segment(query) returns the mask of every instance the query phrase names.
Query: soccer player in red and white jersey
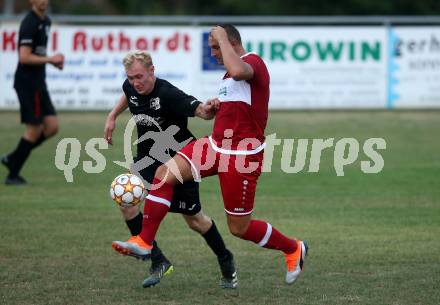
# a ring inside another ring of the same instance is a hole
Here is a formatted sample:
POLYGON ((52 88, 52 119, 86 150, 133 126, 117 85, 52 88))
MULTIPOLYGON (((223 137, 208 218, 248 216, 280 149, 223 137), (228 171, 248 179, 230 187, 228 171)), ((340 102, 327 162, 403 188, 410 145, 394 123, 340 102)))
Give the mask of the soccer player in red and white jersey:
POLYGON ((289 285, 296 280, 302 271, 304 259, 308 249, 306 242, 286 237, 266 221, 252 219, 252 214, 257 181, 261 173, 265 143, 264 133, 268 117, 269 86, 270 78, 264 61, 255 53, 246 53, 242 45, 240 34, 234 26, 229 24, 222 24, 213 28, 210 33, 208 42, 211 49, 211 55, 227 69, 221 83, 216 104, 216 115, 212 135, 198 140, 187 145, 172 159, 157 169, 153 183, 158 187, 153 187, 146 200, 142 232, 136 237, 126 242, 114 241, 112 245, 115 250, 124 254, 134 254, 148 257, 157 231, 162 220, 168 212, 175 185, 193 179, 197 181, 204 177, 218 175, 229 229, 232 234, 242 239, 251 241, 265 248, 280 250, 285 254, 287 268, 286 281, 289 285))

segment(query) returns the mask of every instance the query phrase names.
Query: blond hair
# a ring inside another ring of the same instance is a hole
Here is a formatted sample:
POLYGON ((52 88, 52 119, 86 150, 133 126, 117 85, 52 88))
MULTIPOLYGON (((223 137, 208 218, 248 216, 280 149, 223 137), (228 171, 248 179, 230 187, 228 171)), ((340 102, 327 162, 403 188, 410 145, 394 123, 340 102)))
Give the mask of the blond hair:
POLYGON ((129 52, 123 59, 123 64, 126 70, 129 69, 134 62, 136 60, 140 61, 145 67, 146 68, 148 68, 153 65, 152 59, 150 54, 148 52, 144 51, 132 51, 134 52, 129 52))

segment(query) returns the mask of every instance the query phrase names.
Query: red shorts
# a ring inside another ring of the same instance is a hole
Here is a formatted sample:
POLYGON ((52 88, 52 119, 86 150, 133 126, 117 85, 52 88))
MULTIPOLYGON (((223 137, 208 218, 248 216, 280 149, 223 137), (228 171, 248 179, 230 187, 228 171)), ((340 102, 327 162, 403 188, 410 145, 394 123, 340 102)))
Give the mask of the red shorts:
POLYGON ((195 180, 199 181, 204 177, 218 175, 226 213, 233 215, 242 216, 251 214, 253 210, 257 181, 261 173, 263 158, 263 151, 249 155, 240 155, 220 153, 213 148, 207 136, 196 141, 191 142, 182 149, 178 153, 190 163, 195 180))

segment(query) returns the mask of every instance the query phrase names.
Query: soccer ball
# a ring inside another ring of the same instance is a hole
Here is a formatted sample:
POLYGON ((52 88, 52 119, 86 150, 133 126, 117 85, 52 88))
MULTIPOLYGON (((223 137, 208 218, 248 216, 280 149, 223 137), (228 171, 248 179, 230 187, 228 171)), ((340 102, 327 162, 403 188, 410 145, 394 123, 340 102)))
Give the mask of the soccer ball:
POLYGON ((128 206, 133 206, 139 204, 144 198, 145 200, 146 193, 144 185, 141 179, 135 175, 128 173, 117 176, 111 184, 110 191, 110 196, 118 205, 127 207, 128 206))

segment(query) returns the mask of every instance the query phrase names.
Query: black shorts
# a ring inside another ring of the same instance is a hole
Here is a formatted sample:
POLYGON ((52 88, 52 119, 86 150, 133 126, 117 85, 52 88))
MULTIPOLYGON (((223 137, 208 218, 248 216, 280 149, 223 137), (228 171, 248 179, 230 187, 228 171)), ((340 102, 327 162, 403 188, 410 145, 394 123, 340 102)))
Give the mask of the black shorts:
POLYGON ((39 89, 31 88, 23 88, 15 88, 20 104, 21 122, 26 124, 37 125, 41 124, 45 116, 56 115, 55 109, 52 103, 48 92, 46 88, 39 89))
MULTIPOLYGON (((196 214, 201 211, 201 206, 199 194, 199 183, 192 181, 181 184, 174 186, 174 192, 169 212, 178 213, 191 216, 196 214)), ((147 181, 150 185, 152 183, 156 170, 158 166, 153 165, 146 168, 140 171, 141 177, 147 181)))

